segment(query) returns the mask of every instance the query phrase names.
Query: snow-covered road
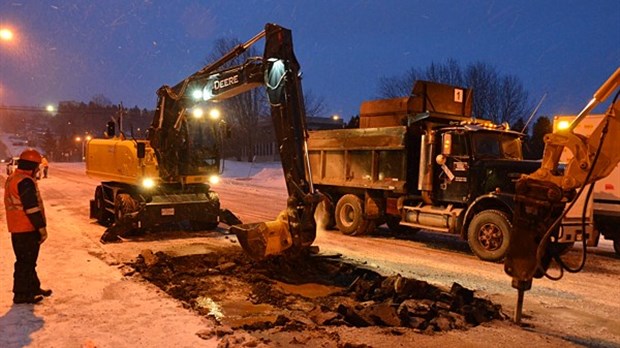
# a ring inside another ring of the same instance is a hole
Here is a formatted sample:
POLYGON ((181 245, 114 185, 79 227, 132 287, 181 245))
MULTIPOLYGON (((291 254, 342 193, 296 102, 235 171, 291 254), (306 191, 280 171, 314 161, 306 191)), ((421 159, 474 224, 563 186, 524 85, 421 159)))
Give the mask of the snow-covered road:
MULTIPOLYGON (((40 185, 48 217, 50 239, 43 245, 38 270, 44 285, 54 289, 54 295, 37 306, 13 306, 11 293, 13 256, 2 210, 0 229, 0 347, 81 347, 92 343, 98 347, 215 346, 217 342, 201 340, 195 333, 211 325, 208 321, 189 311, 151 285, 122 275, 122 262, 135 258, 142 249, 161 250, 172 254, 197 253, 237 243, 234 236, 227 235, 223 225, 217 231, 201 232, 168 231, 116 244, 99 244, 99 238, 105 229, 89 219, 88 206, 98 181, 85 177, 82 163, 52 163, 49 179, 41 180, 40 185)), ((499 329, 481 327, 461 333, 453 333, 442 337, 473 345, 479 344, 483 336, 489 336, 489 346, 493 346, 493 336, 501 335, 516 345, 527 345, 532 342, 598 345, 611 347, 620 345, 620 263, 607 241, 589 254, 586 269, 578 274, 567 274, 562 281, 535 280, 533 289, 525 294, 524 317, 535 328, 527 331, 509 324, 499 329)), ((412 238, 395 238, 381 232, 378 236, 357 237, 345 236, 333 231, 320 231, 315 242, 323 253, 341 253, 345 258, 361 262, 385 274, 397 273, 447 287, 457 282, 502 305, 505 312, 512 313, 517 295, 503 271, 503 265, 480 261, 468 251, 467 244, 453 237, 423 232, 412 238)), ((228 162, 224 180, 215 189, 220 195, 222 206, 233 211, 245 222, 272 220, 285 205, 286 191, 279 166, 275 164, 253 167, 242 163, 228 162)))

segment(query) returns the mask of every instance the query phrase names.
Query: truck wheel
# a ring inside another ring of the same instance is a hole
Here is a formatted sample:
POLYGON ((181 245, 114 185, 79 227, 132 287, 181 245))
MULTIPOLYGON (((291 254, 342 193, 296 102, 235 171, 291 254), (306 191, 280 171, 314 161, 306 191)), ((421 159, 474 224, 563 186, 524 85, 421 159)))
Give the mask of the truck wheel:
POLYGON ((361 235, 372 232, 374 229, 374 221, 370 220, 364 219, 363 214, 363 209, 362 200, 358 197, 352 194, 347 194, 340 198, 337 204, 335 214, 335 220, 337 228, 345 235, 361 235))
POLYGON ((505 213, 498 210, 485 210, 475 215, 470 224, 469 224, 467 240, 472 252, 481 259, 487 261, 501 261, 505 256, 509 246, 510 236, 512 226, 505 213))
POLYGON ((103 193, 103 189, 101 186, 97 186, 95 192, 95 215, 97 222, 102 225, 107 226, 113 218, 113 214, 112 214, 106 210, 104 197, 103 193))
POLYGON ((138 207, 137 202, 129 194, 125 193, 120 193, 115 196, 114 213, 115 222, 119 223, 123 221, 128 218, 127 215, 137 211, 138 207))

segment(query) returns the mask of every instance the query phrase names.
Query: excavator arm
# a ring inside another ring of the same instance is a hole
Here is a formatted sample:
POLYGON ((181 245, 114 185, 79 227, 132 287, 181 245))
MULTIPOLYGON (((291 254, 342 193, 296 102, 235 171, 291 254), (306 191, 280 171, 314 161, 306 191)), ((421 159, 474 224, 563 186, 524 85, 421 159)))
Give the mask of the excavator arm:
POLYGON ((193 105, 197 96, 204 102, 215 102, 227 99, 261 86, 265 86, 270 106, 272 119, 289 197, 286 208, 275 221, 231 226, 231 231, 235 233, 245 251, 254 258, 260 258, 273 254, 278 254, 288 249, 300 250, 311 245, 315 238, 316 228, 313 216, 314 211, 322 196, 315 192, 312 183, 306 141, 308 136, 307 132, 304 101, 300 76, 300 66, 294 54, 291 31, 274 24, 267 24, 264 30, 245 43, 236 47, 219 59, 184 80, 172 88, 165 86, 158 91, 159 101, 156 117, 152 125, 153 135, 151 140, 155 149, 159 151, 176 151, 180 146, 175 144, 184 140, 178 137, 177 125, 183 117, 189 105, 193 105), (224 68, 225 64, 244 53, 247 49, 263 38, 265 42, 263 57, 248 58, 242 65, 224 68))
POLYGON ((560 254, 552 247, 551 238, 557 231, 565 210, 565 206, 576 199, 577 190, 582 191, 585 186, 609 175, 620 161, 620 103, 617 92, 602 121, 589 137, 576 134, 572 131, 597 105, 605 101, 620 86, 620 67, 599 89, 573 122, 567 129, 561 132, 546 135, 544 139, 545 143, 541 167, 532 174, 521 177, 517 182, 515 199, 516 203, 513 223, 514 227, 504 266, 505 272, 512 277, 512 286, 518 290, 517 308, 515 314, 515 322, 520 323, 524 291, 531 289, 533 278, 539 278, 545 275, 552 260, 558 261, 560 254), (559 167, 560 154, 566 146, 574 155, 562 172, 559 167))
POLYGON ((275 221, 231 226, 231 231, 236 234, 241 245, 248 254, 257 259, 282 252, 290 248, 294 253, 311 246, 316 236, 316 225, 314 219, 314 212, 318 203, 322 200, 322 195, 314 190, 307 149, 307 131, 304 102, 300 76, 300 66, 294 54, 291 31, 273 24, 267 24, 265 28, 265 45, 262 63, 264 75, 263 79, 271 109, 271 116, 277 141, 288 193, 287 208, 279 214, 275 221))

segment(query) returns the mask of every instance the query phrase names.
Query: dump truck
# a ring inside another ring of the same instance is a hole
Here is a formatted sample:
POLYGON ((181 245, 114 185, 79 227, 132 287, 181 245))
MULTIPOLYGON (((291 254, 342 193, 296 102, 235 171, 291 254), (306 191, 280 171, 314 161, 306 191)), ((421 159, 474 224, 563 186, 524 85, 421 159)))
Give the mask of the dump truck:
POLYGON ((458 235, 467 240, 474 254, 484 260, 495 261, 503 259, 509 245, 515 183, 522 173, 531 173, 540 166, 540 162, 523 160, 521 133, 510 130, 508 126, 474 118, 471 111, 472 91, 465 88, 424 81, 417 81, 409 97, 367 101, 361 104, 359 128, 315 131, 310 132, 308 147, 313 182, 316 189, 327 197, 321 207, 326 213, 325 224, 349 235, 361 235, 371 233, 381 224, 386 223, 391 230, 408 233, 424 230, 458 235))

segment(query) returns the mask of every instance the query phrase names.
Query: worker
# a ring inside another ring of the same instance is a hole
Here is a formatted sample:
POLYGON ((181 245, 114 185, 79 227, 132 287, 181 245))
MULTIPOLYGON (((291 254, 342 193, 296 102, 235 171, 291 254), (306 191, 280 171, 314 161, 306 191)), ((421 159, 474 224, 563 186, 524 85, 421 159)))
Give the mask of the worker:
POLYGON ((36 270, 36 265, 41 244, 47 239, 46 220, 43 204, 35 178, 42 160, 41 156, 35 149, 27 149, 21 153, 16 170, 6 179, 5 187, 4 200, 8 230, 11 234, 11 239, 16 261, 14 267, 13 302, 17 304, 22 303, 38 303, 45 297, 52 295, 52 289, 42 289, 36 270))
POLYGON ((43 174, 43 178, 47 178, 48 177, 48 173, 49 165, 47 158, 44 156, 42 156, 41 166, 42 168, 43 174))

